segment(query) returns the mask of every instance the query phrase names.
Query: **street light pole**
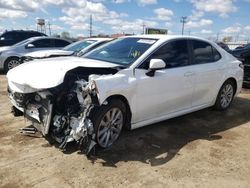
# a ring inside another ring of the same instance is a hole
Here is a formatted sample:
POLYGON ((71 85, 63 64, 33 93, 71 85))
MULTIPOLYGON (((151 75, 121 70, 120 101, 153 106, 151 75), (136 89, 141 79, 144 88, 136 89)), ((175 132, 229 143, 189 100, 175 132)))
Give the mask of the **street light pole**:
POLYGON ((182 16, 181 19, 181 21, 180 21, 182 24, 182 36, 184 33, 184 27, 186 22, 187 24, 187 17, 186 16, 182 16))
POLYGON ((48 23, 48 27, 50 36, 51 36, 51 25, 49 21, 48 23))
POLYGON ((90 17, 89 30, 89 34, 91 38, 92 36, 92 15, 91 13, 90 17))
POLYGON ((146 26, 144 22, 142 24, 142 34, 145 34, 145 26, 146 26))

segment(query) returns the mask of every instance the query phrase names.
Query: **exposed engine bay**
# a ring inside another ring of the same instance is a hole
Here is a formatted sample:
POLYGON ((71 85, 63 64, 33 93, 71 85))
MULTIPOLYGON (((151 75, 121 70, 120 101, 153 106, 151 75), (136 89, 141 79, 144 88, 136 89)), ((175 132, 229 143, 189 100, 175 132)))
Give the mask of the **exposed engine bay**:
POLYGON ((98 91, 94 79, 101 76, 109 74, 114 74, 119 70, 112 68, 77 68, 69 71, 66 75, 63 83, 56 87, 33 93, 24 94, 15 92, 8 88, 9 96, 13 105, 13 111, 15 116, 19 116, 22 115, 31 122, 31 126, 23 129, 21 131, 28 134, 31 129, 40 132, 46 137, 48 136, 55 140, 60 144, 59 148, 66 151, 67 143, 76 141, 87 154, 91 151, 96 144, 95 139, 95 133, 94 126, 91 120, 94 118, 93 112, 99 108, 100 106, 98 98, 98 91))

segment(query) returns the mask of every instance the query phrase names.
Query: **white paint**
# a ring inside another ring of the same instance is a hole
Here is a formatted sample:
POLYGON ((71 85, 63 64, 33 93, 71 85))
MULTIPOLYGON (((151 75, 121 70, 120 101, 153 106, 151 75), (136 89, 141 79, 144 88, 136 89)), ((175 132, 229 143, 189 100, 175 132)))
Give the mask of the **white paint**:
POLYGON ((118 65, 114 64, 95 60, 93 60, 77 57, 58 57, 56 58, 52 58, 46 59, 36 60, 22 64, 9 71, 7 75, 9 85, 11 89, 17 92, 24 93, 29 93, 45 89, 51 88, 57 86, 63 82, 65 74, 69 71, 77 67, 115 67, 118 65))
POLYGON ((149 68, 152 69, 156 70, 157 69, 161 69, 165 68, 166 64, 162 59, 151 59, 150 62, 149 68))
MULTIPOLYGON (((142 36, 130 36, 133 37, 139 37, 158 40, 148 50, 129 67, 121 70, 117 73, 113 75, 95 76, 97 75, 90 76, 91 80, 94 81, 98 90, 98 97, 101 104, 105 102, 108 97, 115 95, 121 95, 126 98, 130 107, 132 114, 132 129, 147 125, 205 108, 214 105, 219 90, 223 83, 229 78, 235 78, 237 82, 237 90, 236 94, 240 92, 243 79, 243 71, 239 66, 239 61, 212 42, 195 37, 173 36, 144 35, 142 36), (214 46, 222 54, 222 58, 219 62, 167 69, 157 70, 152 78, 145 75, 147 70, 137 68, 146 57, 162 44, 170 40, 178 38, 187 38, 203 40, 214 46)), ((62 83, 65 73, 69 70, 78 66, 87 67, 112 67, 117 66, 114 64, 91 60, 71 57, 65 58, 55 58, 22 65, 10 71, 7 76, 11 90, 25 93, 26 86, 33 91, 54 87, 62 83)))
POLYGON ((73 54, 75 52, 71 51, 62 50, 58 50, 54 49, 56 50, 47 50, 37 51, 25 54, 26 57, 39 58, 44 58, 52 56, 68 56, 73 54))

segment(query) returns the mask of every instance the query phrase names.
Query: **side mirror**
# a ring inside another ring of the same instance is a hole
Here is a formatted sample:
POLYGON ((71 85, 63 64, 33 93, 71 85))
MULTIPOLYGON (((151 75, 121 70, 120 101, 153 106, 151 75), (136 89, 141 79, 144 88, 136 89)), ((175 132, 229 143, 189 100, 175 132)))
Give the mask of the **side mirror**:
POLYGON ((35 46, 34 45, 30 43, 31 44, 27 44, 26 47, 27 48, 34 48, 35 46))
POLYGON ((156 69, 157 70, 165 69, 166 65, 166 63, 161 59, 151 59, 150 62, 149 67, 149 71, 145 74, 148 76, 153 77, 155 73, 156 69))

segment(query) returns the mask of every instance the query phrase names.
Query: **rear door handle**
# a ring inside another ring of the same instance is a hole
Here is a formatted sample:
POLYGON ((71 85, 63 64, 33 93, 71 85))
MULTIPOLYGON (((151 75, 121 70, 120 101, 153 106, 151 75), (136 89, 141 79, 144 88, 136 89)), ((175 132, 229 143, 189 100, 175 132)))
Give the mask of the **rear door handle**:
POLYGON ((183 76, 188 77, 192 76, 196 73, 192 72, 187 72, 183 74, 185 75, 183 76))

